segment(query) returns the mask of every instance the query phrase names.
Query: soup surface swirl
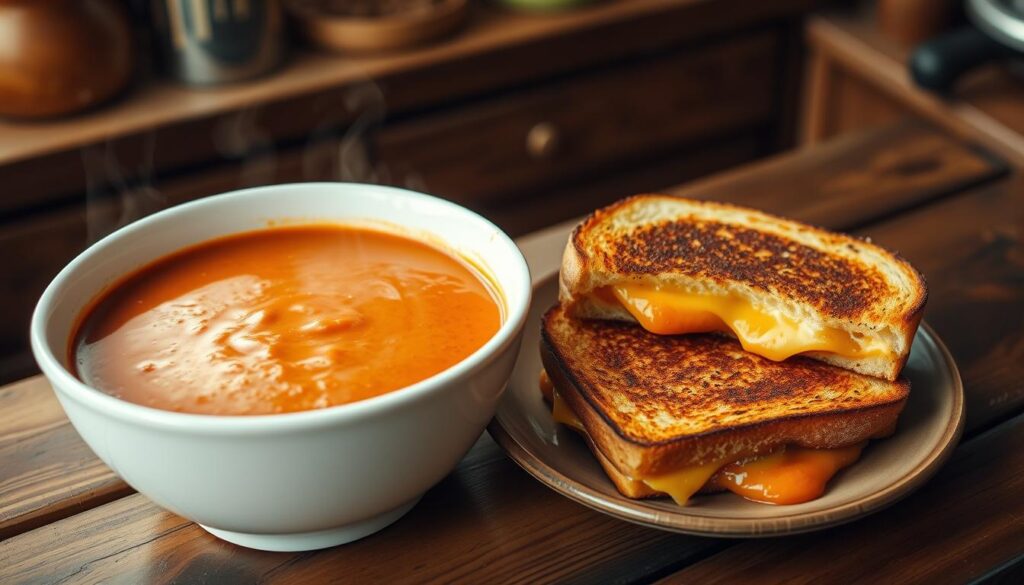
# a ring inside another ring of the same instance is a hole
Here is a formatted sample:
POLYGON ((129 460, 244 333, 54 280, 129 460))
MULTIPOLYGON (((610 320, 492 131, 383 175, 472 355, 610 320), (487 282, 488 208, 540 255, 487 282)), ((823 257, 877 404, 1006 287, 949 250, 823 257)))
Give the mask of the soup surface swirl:
POLYGON ((362 400, 408 386, 445 370, 473 353, 497 332, 503 319, 500 305, 487 281, 466 263, 437 248, 408 237, 363 228, 329 225, 306 225, 263 229, 216 239, 176 252, 136 271, 112 287, 84 312, 69 348, 76 375, 86 383, 116 397, 139 404, 172 411, 224 415, 272 414, 323 408, 362 400))

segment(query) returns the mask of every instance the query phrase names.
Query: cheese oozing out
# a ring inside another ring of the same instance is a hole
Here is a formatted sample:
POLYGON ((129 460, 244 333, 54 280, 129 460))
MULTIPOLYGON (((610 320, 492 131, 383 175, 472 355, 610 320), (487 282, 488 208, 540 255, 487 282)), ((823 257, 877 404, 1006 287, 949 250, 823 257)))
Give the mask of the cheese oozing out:
POLYGON ((594 294, 600 302, 618 301, 646 330, 656 334, 669 335, 720 331, 733 332, 745 350, 775 361, 781 361, 800 353, 816 351, 830 353, 854 359, 888 355, 891 349, 882 340, 871 336, 855 336, 843 330, 795 320, 779 312, 752 306, 749 301, 737 295, 704 295, 650 286, 629 284, 600 289, 594 294))
MULTIPOLYGON (((806 502, 821 497, 829 480, 840 470, 856 461, 866 443, 859 444, 833 449, 813 449, 795 446, 788 446, 766 455, 739 459, 724 459, 700 465, 685 466, 670 473, 634 478, 656 491, 667 494, 677 503, 682 506, 706 484, 730 491, 750 500, 765 503, 786 505, 806 502)), ((541 375, 541 390, 552 404, 552 417, 556 421, 586 436, 587 432, 582 422, 553 387, 544 371, 541 375)))

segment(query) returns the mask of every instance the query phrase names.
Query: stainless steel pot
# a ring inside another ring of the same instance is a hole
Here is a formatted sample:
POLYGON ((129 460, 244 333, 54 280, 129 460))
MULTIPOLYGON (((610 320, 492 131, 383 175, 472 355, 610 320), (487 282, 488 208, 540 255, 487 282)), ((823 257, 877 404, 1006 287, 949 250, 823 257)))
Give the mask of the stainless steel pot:
POLYGON ((984 63, 1002 61, 1024 61, 1024 0, 966 0, 965 5, 968 16, 973 26, 964 27, 927 42, 916 48, 911 57, 910 68, 912 76, 918 85, 933 91, 948 91, 962 74, 984 63))
POLYGON ((279 0, 153 0, 152 14, 168 66, 173 75, 186 83, 205 85, 246 80, 266 73, 277 67, 282 60, 284 47, 282 7, 279 0))

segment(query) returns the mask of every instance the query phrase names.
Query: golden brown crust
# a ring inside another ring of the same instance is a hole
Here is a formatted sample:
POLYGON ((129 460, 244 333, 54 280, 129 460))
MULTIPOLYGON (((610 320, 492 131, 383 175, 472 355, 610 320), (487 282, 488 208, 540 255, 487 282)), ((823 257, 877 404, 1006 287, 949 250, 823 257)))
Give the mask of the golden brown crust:
POLYGON ((587 444, 597 460, 620 493, 628 497, 636 499, 661 496, 662 494, 651 488, 642 481, 629 477, 617 469, 600 450, 587 433, 579 433, 587 444))
POLYGON ((908 359, 914 336, 923 317, 924 307, 924 300, 922 300, 913 314, 909 315, 908 320, 902 323, 899 328, 899 332, 906 350, 891 357, 882 357, 855 359, 821 352, 809 352, 802 355, 821 361, 825 363, 867 375, 878 377, 888 381, 896 381, 908 359))
MULTIPOLYGON (((618 234, 597 243, 586 241, 585 236, 592 234, 605 218, 640 200, 658 198, 680 201, 684 199, 666 195, 635 195, 592 213, 574 230, 571 241, 583 265, 597 262, 624 275, 646 275, 672 272, 690 277, 721 282, 729 281, 743 283, 753 288, 791 297, 816 307, 824 313, 843 318, 855 318, 888 299, 895 291, 875 266, 833 254, 763 230, 727 222, 699 219, 684 222, 664 220, 633 226, 626 238, 618 234)), ((831 232, 799 222, 727 203, 686 200, 691 205, 752 213, 776 222, 793 226, 799 231, 815 233, 831 246, 846 246, 855 253, 858 248, 868 246, 875 248, 914 273, 922 282, 921 293, 900 317, 908 322, 924 304, 926 288, 919 273, 901 257, 862 238, 831 232)))
POLYGON ((644 226, 633 231, 628 239, 616 240, 596 252, 611 269, 626 275, 640 275, 674 271, 686 276, 719 282, 741 282, 755 289, 787 296, 814 306, 820 311, 842 318, 856 318, 892 292, 877 268, 859 264, 771 234, 712 221, 690 223, 666 222, 644 226))
POLYGON ((544 316, 541 356, 552 382, 586 427, 596 445, 621 472, 634 478, 733 456, 761 454, 788 443, 815 448, 839 447, 891 432, 910 390, 906 380, 890 383, 797 357, 780 364, 745 352, 733 340, 707 335, 657 336, 633 325, 604 321, 580 321, 566 317, 564 309, 556 306, 544 316))
MULTIPOLYGON (((588 434, 573 428, 572 430, 584 440, 588 447, 616 488, 624 496, 635 499, 658 497, 667 495, 652 488, 640 480, 627 476, 616 468, 600 450, 588 434)), ((552 388, 544 384, 545 379, 549 385, 551 383, 546 371, 542 371, 541 378, 541 392, 545 400, 550 406, 554 400, 550 392, 552 388)), ((714 485, 710 481, 697 493, 712 493, 725 490, 714 485)))
POLYGON ((825 230, 738 206, 662 195, 636 195, 593 212, 573 232, 565 250, 560 278, 560 300, 573 307, 574 316, 632 320, 627 311, 595 306, 588 296, 595 288, 615 282, 655 282, 662 286, 686 281, 712 290, 739 289, 762 302, 783 304, 834 327, 851 331, 887 331, 891 338, 891 354, 854 359, 820 352, 809 354, 812 358, 869 375, 895 380, 905 362, 928 295, 924 277, 900 256, 862 239, 825 230))
MULTIPOLYGON (((642 481, 629 477, 618 470, 600 451, 588 435, 581 433, 580 434, 609 478, 621 494, 630 498, 637 499, 663 497, 668 495, 650 487, 642 481)), ((717 486, 710 480, 696 493, 703 494, 720 492, 725 490, 717 486)))

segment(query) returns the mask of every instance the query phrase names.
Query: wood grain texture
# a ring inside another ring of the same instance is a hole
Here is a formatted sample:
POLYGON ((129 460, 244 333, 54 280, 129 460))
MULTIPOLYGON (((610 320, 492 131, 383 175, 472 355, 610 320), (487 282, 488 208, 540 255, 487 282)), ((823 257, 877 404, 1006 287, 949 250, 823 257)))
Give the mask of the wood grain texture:
POLYGON ((0 490, 6 498, 0 506, 0 540, 132 493, 131 489, 112 474, 109 468, 99 460, 83 442, 71 424, 65 421, 61 426, 20 441, 0 444, 0 464, 4 469, 5 480, 0 483, 0 490))
POLYGON ((814 0, 776 0, 751 4, 742 0, 633 0, 601 3, 585 10, 539 16, 504 10, 491 3, 477 2, 463 32, 439 43, 407 51, 375 56, 339 56, 300 50, 282 70, 259 81, 214 88, 190 88, 165 80, 148 80, 124 100, 84 116, 32 125, 0 121, 0 183, 6 187, 0 202, 0 213, 76 195, 89 179, 98 189, 117 188, 119 180, 149 181, 177 170, 220 161, 235 161, 252 154, 305 141, 311 136, 342 135, 349 124, 367 112, 349 107, 367 93, 381 96, 373 106, 386 108, 388 117, 410 113, 604 64, 658 52, 688 42, 768 22, 792 18, 821 2, 814 0), (99 148, 125 170, 111 177, 101 168, 84 168, 80 148, 99 148), (38 172, 58 168, 62 173, 38 172))
POLYGON ((726 543, 656 531, 620 522, 566 501, 522 472, 485 435, 451 475, 430 491, 410 514, 382 532, 349 545, 312 553, 268 553, 244 549, 216 539, 197 526, 162 510, 140 495, 131 496, 0 543, 0 582, 106 581, 172 583, 202 578, 209 583, 250 583, 264 580, 279 583, 323 582, 338 579, 353 582, 414 582, 463 582, 486 576, 492 582, 554 582, 569 579, 610 582, 627 580, 638 565, 659 567, 682 558, 692 558, 720 548, 726 543))
MULTIPOLYGON (((839 229, 945 194, 950 187, 979 183, 997 176, 1002 170, 986 158, 924 126, 904 125, 893 129, 844 140, 832 146, 774 159, 745 170, 732 172, 685 189, 686 194, 743 203, 839 229)), ((56 480, 45 469, 12 465, 0 467, 0 486, 11 485, 10 491, 0 490, 0 501, 7 502, 12 515, 7 521, 12 527, 23 526, 17 517, 50 518, 94 505, 125 489, 82 445, 70 451, 63 440, 75 437, 68 428, 49 435, 39 435, 31 445, 55 464, 83 467, 56 480), (91 463, 86 465, 77 458, 84 454, 91 463), (60 449, 49 453, 47 446, 60 449)), ((17 277, 0 286, 0 299, 9 307, 26 307, 0 324, 0 331, 10 337, 27 330, 31 306, 54 273, 85 244, 87 229, 87 210, 68 210, 39 223, 27 222, 14 231, 0 232, 0 245, 13 252, 8 261, 8 272, 17 277)), ((161 193, 172 203, 223 190, 227 185, 244 186, 254 178, 273 182, 312 172, 305 152, 268 161, 268 166, 248 174, 232 169, 204 174, 203 179, 161 185, 161 193)), ((524 215, 551 222, 566 214, 591 209, 622 194, 620 183, 610 179, 607 184, 562 200, 580 199, 567 210, 548 202, 549 194, 540 194, 521 209, 487 210, 499 221, 512 223, 524 215)), ((714 146, 675 167, 674 171, 685 171, 688 164, 712 165, 717 154, 714 146)), ((111 208, 93 208, 91 214, 112 221, 127 211, 111 202, 111 208)), ((39 393, 41 400, 52 400, 48 390, 39 393)), ((733 157, 727 144, 723 156, 733 157)))
POLYGON ((1024 451, 1018 447, 1024 439, 1024 416, 1019 416, 960 447, 953 458, 923 490, 887 511, 846 526, 814 534, 741 543, 670 576, 660 583, 726 583, 749 582, 821 583, 825 582, 930 583, 965 583, 987 576, 994 568, 1006 567, 1007 577, 1024 548, 1024 499, 1019 497, 1024 490, 1024 451))
POLYGON ((778 156, 672 190, 676 194, 700 198, 731 201, 835 229, 848 230, 884 216, 900 212, 989 181, 1005 174, 1006 169, 1001 163, 921 123, 907 122, 841 138, 816 147, 778 156))
POLYGON ((825 114, 832 95, 831 90, 832 86, 831 79, 833 68, 829 60, 820 50, 816 50, 812 47, 808 50, 801 98, 801 107, 798 122, 799 144, 804 146, 820 142, 827 132, 827 120, 825 114))
MULTIPOLYGON (((964 138, 978 142, 1018 165, 1024 164, 1024 86, 998 65, 986 66, 972 72, 960 81, 950 97, 943 98, 917 88, 910 78, 906 66, 909 50, 884 36, 876 27, 870 3, 860 2, 858 8, 809 18, 806 35, 812 51, 824 54, 829 65, 859 78, 885 101, 890 100, 939 126, 964 138)), ((828 108, 819 108, 812 113, 821 116, 820 121, 804 123, 811 126, 827 124, 828 108)), ((835 100, 836 91, 827 93, 835 100)))
POLYGON ((1024 282, 1024 176, 1016 175, 1004 181, 978 189, 968 197, 954 197, 910 214, 892 219, 860 231, 864 235, 906 257, 923 273, 928 283, 929 297, 924 318, 934 327, 957 360, 964 381, 967 417, 965 434, 969 436, 1024 408, 1024 282))
POLYGON ((131 492, 84 444, 69 422, 45 380, 37 377, 0 389, 0 467, 3 471, 0 479, 0 540, 125 495, 131 492))
POLYGON ((557 182, 582 177, 624 157, 640 157, 757 124, 765 124, 772 118, 772 98, 780 40, 778 34, 765 32, 702 46, 698 52, 688 49, 640 63, 632 63, 477 105, 385 127, 375 137, 377 159, 392 170, 397 180, 414 175, 426 191, 459 202, 496 201, 517 191, 536 190, 557 182), (554 135, 551 151, 541 154, 529 152, 528 138, 541 124, 554 135))
POLYGON ((807 67, 806 104, 801 122, 802 132, 801 144, 807 147, 840 135, 876 127, 895 122, 901 118, 914 117, 913 111, 875 88, 861 78, 832 63, 819 49, 812 53, 807 67))
MULTIPOLYGON (((484 576, 493 581, 629 581, 663 575, 721 550, 728 542, 687 537, 627 525, 581 507, 545 489, 518 469, 485 436, 453 474, 436 487, 409 516, 380 534, 347 546, 313 553, 281 554, 257 553, 218 541, 195 526, 161 510, 137 494, 21 534, 0 543, 0 580, 93 581, 108 578, 128 582, 208 579, 224 583, 258 581, 293 582, 347 577, 377 580, 455 581, 484 576)), ((1019 242, 1022 225, 1024 187, 1016 177, 946 198, 867 230, 882 243, 897 248, 921 268, 931 280, 933 295, 925 318, 938 328, 960 362, 968 388, 969 424, 974 434, 1021 411, 1024 401, 1020 333, 1024 328, 1024 314, 1008 315, 1008 307, 1019 306, 1024 295, 1024 255, 1019 242)), ((893 527, 923 525, 924 530, 886 542, 885 560, 904 549, 898 543, 924 542, 948 522, 969 538, 993 534, 1006 543, 982 552, 983 538, 967 544, 982 564, 1004 558, 1021 524, 994 516, 998 504, 1017 510, 1016 493, 1020 479, 998 474, 1012 474, 1017 463, 1020 422, 1006 441, 959 456, 972 466, 944 474, 953 487, 929 506, 915 507, 916 498, 864 521, 881 523, 863 536, 865 544, 893 527), (977 506, 985 522, 977 529, 969 513, 977 506), (984 483, 987 474, 1006 480, 1002 483, 984 483), (965 504, 950 505, 959 497, 965 504)), ((820 165, 843 170, 843 148, 821 158, 814 150, 765 163, 763 182, 746 170, 684 190, 754 204, 835 227, 877 216, 879 206, 890 210, 896 190, 887 199, 875 198, 869 186, 886 182, 869 181, 859 190, 870 213, 822 211, 814 203, 822 197, 820 165), (766 196, 758 201, 752 188, 760 183, 766 196), (806 174, 808 188, 794 189, 806 174), (818 161, 814 166, 801 162, 806 156, 818 161)), ((848 554, 870 574, 864 555, 826 550, 831 556, 808 556, 798 547, 788 553, 797 559, 783 569, 827 571, 833 558, 848 554)), ((879 133, 874 147, 855 141, 845 143, 852 159, 866 161, 885 144, 906 148, 896 134, 879 133)), ((548 247, 568 234, 569 226, 523 241, 530 253, 557 256, 561 246, 548 247)), ((759 556, 758 579, 770 576, 772 556, 759 556)), ((897 561, 869 569, 900 576, 897 561)), ((964 544, 935 536, 936 551, 964 544)), ((950 548, 948 564, 968 564, 950 548)), ((946 479, 929 485, 928 492, 945 489, 946 479)), ((790 542, 783 540, 742 543, 746 546, 790 542)), ((39 381, 16 389, 39 390, 39 381)), ((913 559, 930 558, 925 547, 913 559)), ((808 537, 807 546, 815 545, 820 536, 808 537)), ((838 531, 857 529, 861 522, 838 531)))
POLYGON ((829 124, 827 137, 881 126, 895 122, 903 118, 916 117, 911 110, 885 94, 879 93, 868 83, 856 76, 837 68, 832 77, 834 101, 826 114, 829 124))
POLYGON ((50 391, 48 383, 40 376, 30 379, 0 387, 0 429, 3 429, 0 439, 4 444, 14 443, 54 429, 66 423, 67 420, 61 407, 50 391))
POLYGON ((766 144, 768 132, 744 131, 740 135, 719 140, 701 141, 680 150, 654 156, 630 157, 614 165, 609 164, 587 175, 586 179, 528 190, 508 200, 472 205, 474 209, 489 218, 511 235, 522 235, 571 218, 577 218, 621 198, 624 193, 659 192, 693 179, 736 166, 762 157, 769 148, 766 144))

